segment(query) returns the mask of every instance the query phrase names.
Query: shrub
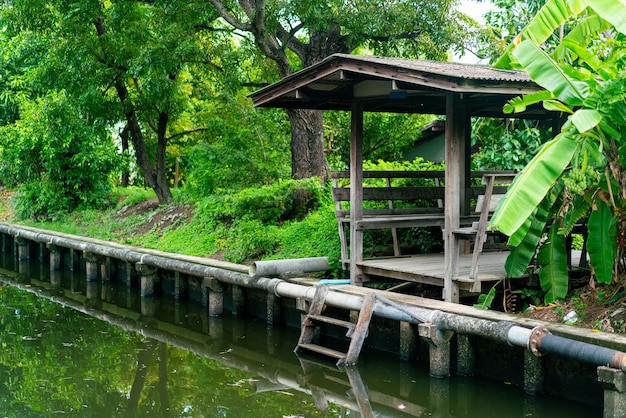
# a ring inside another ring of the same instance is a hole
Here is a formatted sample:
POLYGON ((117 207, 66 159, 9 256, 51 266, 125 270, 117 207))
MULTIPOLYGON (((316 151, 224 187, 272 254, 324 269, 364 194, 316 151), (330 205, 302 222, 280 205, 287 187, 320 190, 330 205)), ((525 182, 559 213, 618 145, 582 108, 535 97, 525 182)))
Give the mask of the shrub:
POLYGON ((2 129, 3 138, 2 159, 4 163, 1 167, 0 174, 3 182, 10 186, 18 186, 19 193, 16 199, 16 212, 20 217, 48 216, 71 211, 77 208, 100 207, 107 203, 107 197, 111 188, 110 175, 118 160, 115 148, 105 128, 96 124, 88 123, 71 101, 62 93, 51 93, 44 99, 24 104, 22 110, 22 119, 2 129))

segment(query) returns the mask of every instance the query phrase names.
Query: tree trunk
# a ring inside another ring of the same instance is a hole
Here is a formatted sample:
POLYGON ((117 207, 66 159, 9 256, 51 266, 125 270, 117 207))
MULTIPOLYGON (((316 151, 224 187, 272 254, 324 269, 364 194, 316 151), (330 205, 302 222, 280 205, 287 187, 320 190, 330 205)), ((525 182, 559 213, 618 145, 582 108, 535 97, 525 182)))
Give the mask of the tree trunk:
POLYGON ((329 168, 324 154, 323 133, 323 116, 321 111, 302 109, 288 109, 287 111, 291 125, 292 131, 291 147, 292 161, 292 178, 297 179, 308 178, 316 176, 320 177, 323 181, 327 180, 329 168))
MULTIPOLYGON (((122 155, 126 155, 129 148, 129 133, 128 128, 126 125, 120 134, 122 150, 122 155)), ((128 169, 125 164, 122 169, 121 176, 120 185, 123 187, 128 187, 130 179, 130 174, 128 169)))
MULTIPOLYGON (((137 112, 131 101, 128 100, 129 92, 122 76, 118 75, 115 79, 114 86, 123 109, 127 124, 125 129, 127 129, 135 151, 136 160, 145 180, 154 191, 161 204, 172 202, 173 198, 167 182, 165 160, 167 140, 165 136, 166 128, 169 116, 165 111, 159 114, 159 124, 157 130, 158 141, 155 167, 151 163, 144 135, 137 117, 137 112)), ((95 19, 94 24, 96 28, 98 37, 100 37, 106 34, 106 28, 104 24, 103 16, 100 15, 95 19)), ((102 63, 108 66, 113 65, 104 58, 98 58, 102 63)))
MULTIPOLYGON (((173 198, 164 173, 159 173, 159 169, 162 169, 161 164, 157 164, 157 169, 155 169, 150 160, 143 133, 134 113, 126 111, 126 115, 128 124, 137 162, 140 169, 147 183, 154 191, 160 203, 163 204, 171 202, 173 198)), ((165 145, 159 142, 157 154, 162 154, 165 145)), ((157 161, 165 160, 164 156, 157 155, 157 161)))

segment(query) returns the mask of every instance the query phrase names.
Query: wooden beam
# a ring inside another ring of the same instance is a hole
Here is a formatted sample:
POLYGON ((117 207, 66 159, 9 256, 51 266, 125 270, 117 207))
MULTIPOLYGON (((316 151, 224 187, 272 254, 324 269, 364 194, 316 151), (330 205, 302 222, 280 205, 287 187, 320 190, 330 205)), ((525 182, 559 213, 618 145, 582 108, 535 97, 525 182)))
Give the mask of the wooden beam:
POLYGON ((461 216, 465 210, 465 186, 466 180, 469 176, 469 169, 467 165, 467 139, 470 126, 470 119, 463 98, 462 94, 448 93, 446 103, 445 159, 446 172, 445 177, 445 197, 444 214, 445 218, 444 249, 444 280, 443 299, 447 302, 457 303, 459 299, 459 285, 454 279, 458 274, 459 251, 460 253, 458 238, 451 232, 459 227, 461 216))
POLYGON ((350 168, 350 216, 351 220, 350 235, 350 283, 353 285, 362 285, 364 277, 361 268, 359 264, 363 261, 363 231, 356 228, 356 223, 363 218, 363 107, 363 102, 359 100, 352 101, 351 116, 350 168))

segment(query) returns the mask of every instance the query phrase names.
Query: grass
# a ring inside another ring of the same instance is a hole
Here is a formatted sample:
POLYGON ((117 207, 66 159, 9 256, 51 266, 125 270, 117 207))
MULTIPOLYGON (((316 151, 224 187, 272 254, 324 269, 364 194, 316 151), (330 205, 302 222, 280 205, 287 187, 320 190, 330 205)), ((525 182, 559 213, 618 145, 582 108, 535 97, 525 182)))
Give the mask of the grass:
POLYGON ((183 193, 175 193, 174 203, 158 206, 147 203, 155 197, 153 191, 139 188, 117 188, 111 197, 109 206, 101 210, 87 209, 56 216, 52 219, 40 220, 17 220, 11 213, 10 199, 0 199, 0 211, 4 208, 9 222, 71 234, 188 255, 218 258, 237 263, 247 263, 252 260, 327 256, 331 262, 330 277, 336 277, 340 272, 340 247, 333 207, 323 199, 321 205, 311 211, 301 220, 289 220, 275 221, 280 215, 281 202, 273 203, 265 214, 256 201, 252 201, 254 209, 244 216, 232 215, 234 206, 245 212, 244 205, 250 201, 250 194, 241 193, 241 201, 229 193, 222 201, 219 196, 211 196, 200 202, 187 201, 183 193))

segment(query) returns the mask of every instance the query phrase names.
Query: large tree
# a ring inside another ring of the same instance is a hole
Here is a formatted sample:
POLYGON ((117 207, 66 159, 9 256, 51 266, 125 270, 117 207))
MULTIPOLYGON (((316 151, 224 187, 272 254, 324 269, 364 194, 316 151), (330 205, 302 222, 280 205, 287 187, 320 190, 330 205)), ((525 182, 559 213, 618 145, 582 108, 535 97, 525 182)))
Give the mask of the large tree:
POLYGON ((151 1, 119 0, 114 2, 93 0, 56 1, 44 0, 15 0, 2 6, 2 23, 5 29, 5 46, 11 43, 13 48, 6 51, 23 64, 11 75, 13 91, 9 94, 22 103, 46 97, 49 91, 63 91, 78 104, 85 120, 108 124, 110 130, 119 130, 130 139, 137 164, 145 181, 155 192, 160 202, 169 202, 172 198, 167 175, 166 159, 168 142, 185 134, 206 129, 201 126, 188 126, 179 120, 193 104, 190 94, 194 77, 211 77, 211 71, 222 76, 229 49, 233 47, 228 31, 206 32, 207 23, 216 17, 214 9, 204 1, 179 2, 164 0, 151 1))
MULTIPOLYGON (((446 59, 450 46, 462 46, 460 27, 459 16, 453 10, 456 0, 435 0, 425 1, 413 0, 375 1, 367 0, 348 2, 341 0, 333 0, 321 2, 245 0, 205 0, 213 5, 223 19, 254 42, 261 53, 274 62, 278 76, 285 77, 297 70, 314 64, 334 53, 349 53, 360 47, 387 55, 404 56, 418 58, 446 59)), ((328 169, 324 153, 322 112, 314 110, 287 109, 292 131, 291 149, 292 155, 292 174, 295 179, 316 176, 326 177, 328 169)))

